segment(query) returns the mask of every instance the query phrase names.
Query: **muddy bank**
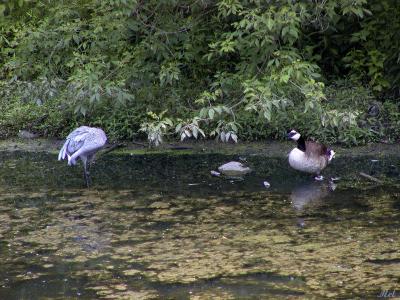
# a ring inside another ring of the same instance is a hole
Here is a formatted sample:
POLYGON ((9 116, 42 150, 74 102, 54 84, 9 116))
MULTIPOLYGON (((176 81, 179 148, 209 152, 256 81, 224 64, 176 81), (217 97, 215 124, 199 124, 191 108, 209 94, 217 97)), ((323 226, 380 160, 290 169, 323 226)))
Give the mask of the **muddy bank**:
MULTIPOLYGON (((119 148, 112 150, 114 154, 120 153, 125 154, 142 154, 161 153, 178 154, 182 153, 187 154, 198 154, 203 153, 208 154, 213 153, 228 154, 249 155, 273 157, 285 157, 294 146, 293 142, 272 141, 252 142, 240 142, 237 144, 228 144, 211 141, 190 141, 183 143, 166 143, 157 148, 148 148, 146 142, 140 142, 122 141, 119 148)), ((25 139, 15 138, 15 139, 0 140, 0 151, 17 151, 57 153, 64 140, 37 138, 39 139, 25 139)), ((389 144, 375 143, 361 146, 346 148, 339 145, 333 145, 337 157, 345 157, 370 156, 378 157, 385 156, 395 156, 400 155, 400 144, 389 144)), ((112 143, 109 147, 113 147, 112 143)))

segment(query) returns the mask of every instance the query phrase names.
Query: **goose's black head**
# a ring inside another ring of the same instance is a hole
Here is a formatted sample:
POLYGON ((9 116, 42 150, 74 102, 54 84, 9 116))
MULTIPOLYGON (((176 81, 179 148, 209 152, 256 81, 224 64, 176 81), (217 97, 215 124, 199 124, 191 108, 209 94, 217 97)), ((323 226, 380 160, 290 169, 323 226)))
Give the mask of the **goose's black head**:
POLYGON ((299 140, 301 136, 296 130, 292 129, 291 129, 287 131, 287 136, 290 140, 291 139, 295 141, 298 141, 299 140))
POLYGON ((292 140, 297 142, 297 148, 302 151, 306 151, 306 146, 304 138, 302 137, 300 133, 293 129, 287 131, 287 137, 292 140))

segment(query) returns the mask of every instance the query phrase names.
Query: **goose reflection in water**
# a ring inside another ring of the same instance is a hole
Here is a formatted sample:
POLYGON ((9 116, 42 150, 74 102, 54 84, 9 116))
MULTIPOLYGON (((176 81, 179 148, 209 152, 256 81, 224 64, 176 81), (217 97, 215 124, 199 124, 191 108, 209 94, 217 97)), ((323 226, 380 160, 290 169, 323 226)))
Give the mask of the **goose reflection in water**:
MULTIPOLYGON (((293 208, 298 212, 304 212, 309 208, 316 207, 321 204, 323 199, 326 197, 336 189, 336 185, 333 181, 326 182, 322 182, 312 181, 314 182, 309 182, 299 185, 293 189, 290 198, 293 208)), ((298 218, 298 224, 301 228, 305 226, 305 222, 303 218, 298 218)))

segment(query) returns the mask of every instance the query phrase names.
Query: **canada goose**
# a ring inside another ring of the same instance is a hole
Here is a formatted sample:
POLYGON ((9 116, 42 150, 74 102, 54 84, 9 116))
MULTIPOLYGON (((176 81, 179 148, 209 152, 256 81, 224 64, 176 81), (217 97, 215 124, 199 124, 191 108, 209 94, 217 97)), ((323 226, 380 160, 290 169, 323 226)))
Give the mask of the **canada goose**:
POLYGON ((323 176, 320 175, 320 173, 328 164, 334 157, 335 153, 332 149, 328 149, 325 145, 315 142, 311 141, 305 141, 301 134, 294 130, 289 130, 287 136, 291 139, 297 142, 297 147, 292 150, 289 154, 289 163, 291 167, 297 170, 308 173, 314 174, 316 175, 315 180, 323 180, 323 176))

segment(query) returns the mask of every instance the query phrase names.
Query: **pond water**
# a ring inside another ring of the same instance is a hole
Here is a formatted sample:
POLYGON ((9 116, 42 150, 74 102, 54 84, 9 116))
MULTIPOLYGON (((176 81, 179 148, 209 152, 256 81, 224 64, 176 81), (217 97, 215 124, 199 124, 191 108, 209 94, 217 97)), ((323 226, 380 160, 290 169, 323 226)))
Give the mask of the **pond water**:
POLYGON ((291 170, 284 159, 249 156, 246 161, 254 170, 243 181, 212 177, 209 172, 222 164, 238 157, 218 155, 106 155, 97 160, 92 169, 92 186, 88 190, 84 185, 81 166, 70 168, 63 162, 58 162, 55 155, 17 152, 3 152, 0 156, 0 299, 265 299, 376 298, 384 290, 396 290, 400 295, 400 179, 399 175, 400 157, 387 157, 371 162, 371 157, 355 158, 336 158, 325 172, 325 178, 341 177, 336 183, 316 182, 309 177, 291 170), (360 170, 385 181, 378 184, 359 176, 360 170), (263 185, 265 179, 272 185, 268 190, 263 185))

